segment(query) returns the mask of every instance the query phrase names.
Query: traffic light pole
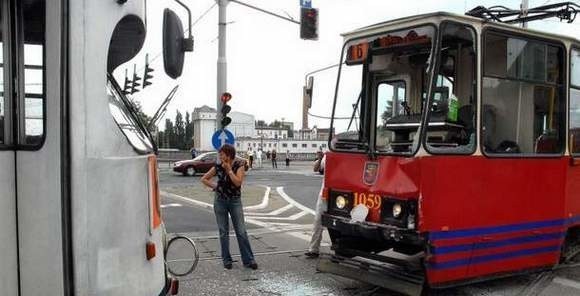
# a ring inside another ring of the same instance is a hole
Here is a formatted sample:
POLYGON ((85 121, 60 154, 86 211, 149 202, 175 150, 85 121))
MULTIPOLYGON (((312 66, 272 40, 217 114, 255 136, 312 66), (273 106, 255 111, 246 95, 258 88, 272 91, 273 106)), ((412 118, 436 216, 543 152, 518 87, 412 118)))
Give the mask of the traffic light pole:
POLYGON ((226 31, 227 19, 226 8, 229 2, 228 0, 216 0, 219 10, 218 29, 218 50, 217 73, 217 83, 216 106, 217 106, 216 113, 216 130, 221 128, 220 124, 222 119, 221 113, 222 105, 221 98, 222 94, 227 91, 227 70, 226 47, 226 31))

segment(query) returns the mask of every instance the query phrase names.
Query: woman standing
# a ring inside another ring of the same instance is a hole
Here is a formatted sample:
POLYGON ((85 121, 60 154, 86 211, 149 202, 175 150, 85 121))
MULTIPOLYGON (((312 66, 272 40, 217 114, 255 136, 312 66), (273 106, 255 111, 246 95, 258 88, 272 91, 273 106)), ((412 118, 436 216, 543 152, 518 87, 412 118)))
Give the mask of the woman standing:
POLYGON ((224 268, 228 269, 232 269, 232 259, 229 248, 229 221, 228 214, 231 218, 232 222, 237 238, 243 265, 248 268, 257 269, 258 267, 255 261, 246 230, 241 199, 241 188, 245 175, 244 165, 234 161, 236 153, 234 147, 229 145, 224 145, 219 150, 219 158, 222 164, 217 164, 204 175, 201 180, 203 184, 211 188, 215 191, 214 210, 219 231, 221 252, 224 268), (216 174, 218 179, 216 184, 211 181, 216 174))

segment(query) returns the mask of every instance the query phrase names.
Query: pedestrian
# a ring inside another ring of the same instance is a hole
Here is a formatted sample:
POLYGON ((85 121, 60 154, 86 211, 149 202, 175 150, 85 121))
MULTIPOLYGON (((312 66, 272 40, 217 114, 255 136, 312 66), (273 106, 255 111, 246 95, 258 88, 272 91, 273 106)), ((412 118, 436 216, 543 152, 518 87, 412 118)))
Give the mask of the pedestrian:
MULTIPOLYGON (((320 191, 319 191, 317 200, 316 207, 315 219, 313 223, 313 233, 309 244, 308 251, 304 254, 309 258, 317 258, 319 255, 323 229, 321 222, 321 217, 322 213, 327 207, 327 201, 322 198, 324 185, 324 179, 323 179, 320 191)), ((324 172, 326 160, 326 156, 321 153, 317 153, 317 158, 314 163, 313 167, 313 171, 323 174, 324 172)))
POLYGON ((266 153, 267 160, 270 160, 270 156, 271 156, 270 150, 269 149, 266 153))
POLYGON ((254 156, 254 152, 251 147, 250 147, 247 153, 249 161, 249 168, 252 169, 253 167, 254 156))
POLYGON ((242 164, 235 162, 236 153, 234 147, 226 144, 219 149, 219 158, 221 163, 214 166, 202 177, 201 181, 206 186, 212 188, 215 193, 214 202, 214 211, 218 227, 221 250, 221 254, 224 268, 228 269, 232 269, 232 259, 229 248, 229 222, 228 215, 230 216, 237 239, 243 265, 248 268, 258 269, 250 244, 245 225, 243 209, 241 198, 241 188, 245 175, 245 171, 242 164), (217 184, 211 181, 214 176, 217 176, 217 184))
POLYGON ((272 166, 272 167, 277 169, 277 154, 275 149, 273 149, 271 154, 272 166))
POLYGON ((195 148, 196 147, 192 147, 190 150, 192 160, 193 159, 197 156, 197 152, 195 148))
POLYGON ((262 168, 262 150, 263 149, 259 148, 258 149, 256 152, 256 160, 259 167, 262 168))
POLYGON ((285 156, 285 161, 286 167, 289 167, 290 161, 290 154, 289 150, 287 150, 285 155, 286 157, 285 156))

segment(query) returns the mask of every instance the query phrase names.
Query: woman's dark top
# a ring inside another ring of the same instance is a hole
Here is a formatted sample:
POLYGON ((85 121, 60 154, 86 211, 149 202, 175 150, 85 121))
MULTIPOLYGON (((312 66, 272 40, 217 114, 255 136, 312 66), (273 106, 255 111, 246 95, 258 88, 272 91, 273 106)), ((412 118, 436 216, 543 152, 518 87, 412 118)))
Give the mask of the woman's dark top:
MULTIPOLYGON (((241 198, 241 186, 237 187, 231 180, 227 173, 221 165, 216 164, 215 166, 216 174, 218 178, 217 186, 215 190, 216 193, 219 198, 231 199, 234 198, 241 198)), ((233 162, 232 167, 232 171, 236 174, 238 169, 241 165, 237 162, 233 162)))

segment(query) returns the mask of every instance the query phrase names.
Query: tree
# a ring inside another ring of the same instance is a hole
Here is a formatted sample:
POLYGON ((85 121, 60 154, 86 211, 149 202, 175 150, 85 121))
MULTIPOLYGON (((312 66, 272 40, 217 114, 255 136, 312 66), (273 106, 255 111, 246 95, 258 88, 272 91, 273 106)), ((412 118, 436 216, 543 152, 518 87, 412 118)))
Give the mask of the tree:
MULTIPOLYGON (((143 123, 145 127, 149 127, 148 126, 152 118, 143 112, 141 103, 138 101, 130 99, 130 103, 131 102, 133 106, 132 106, 139 120, 143 123)), ((150 132, 154 134, 154 127, 151 127, 150 132)))
POLYGON ((185 137, 184 141, 185 147, 183 148, 188 149, 193 143, 193 123, 190 119, 190 113, 188 112, 186 112, 185 119, 185 137))
POLYGON ((176 137, 173 123, 170 118, 166 118, 165 125, 165 133, 164 131, 166 147, 169 148, 176 148, 176 137))
POLYGON ((183 120, 183 116, 179 110, 177 110, 176 113, 174 129, 176 140, 176 145, 175 147, 179 149, 184 149, 185 143, 184 144, 185 134, 185 124, 183 120))
POLYGON ((267 125, 265 121, 263 120, 258 120, 255 122, 255 126, 258 127, 266 127, 267 125))

